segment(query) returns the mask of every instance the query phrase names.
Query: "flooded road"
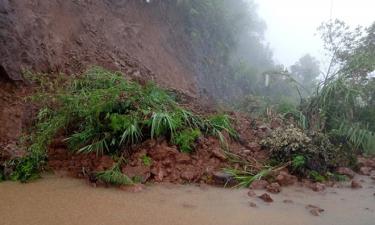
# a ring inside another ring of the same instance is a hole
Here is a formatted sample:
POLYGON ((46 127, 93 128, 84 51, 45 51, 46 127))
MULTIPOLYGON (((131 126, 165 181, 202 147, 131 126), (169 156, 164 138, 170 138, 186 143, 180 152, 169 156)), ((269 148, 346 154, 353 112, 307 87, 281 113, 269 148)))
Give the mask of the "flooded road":
MULTIPOLYGON (((275 201, 269 204, 264 202, 256 197, 248 197, 246 189, 226 189, 210 187, 199 187, 192 185, 153 185, 148 187, 140 193, 132 193, 113 188, 95 188, 91 187, 81 180, 49 176, 29 184, 24 184, 9 182, 0 183, 0 225, 7 225, 131 225, 223 225, 324 225, 375 225, 375 211, 374 181, 367 178, 362 184, 364 188, 355 191, 349 188, 328 189, 323 193, 317 193, 301 187, 284 188, 280 194, 270 194, 275 201), (308 204, 319 206, 325 210, 320 216, 312 216, 306 208, 308 204), (255 203, 257 207, 250 207, 249 202, 255 203), (284 200, 291 200, 285 204, 284 200)), ((258 195, 264 191, 256 191, 258 195)))

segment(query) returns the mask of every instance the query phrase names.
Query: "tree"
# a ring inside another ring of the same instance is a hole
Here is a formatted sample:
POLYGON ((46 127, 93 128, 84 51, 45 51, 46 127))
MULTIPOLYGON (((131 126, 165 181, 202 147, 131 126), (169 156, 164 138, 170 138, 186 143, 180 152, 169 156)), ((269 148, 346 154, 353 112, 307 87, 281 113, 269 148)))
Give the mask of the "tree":
POLYGON ((316 84, 318 76, 320 75, 320 70, 319 61, 315 59, 315 58, 308 54, 302 56, 295 64, 290 67, 291 73, 293 77, 297 81, 303 86, 305 91, 309 93, 306 94, 310 95, 316 84))

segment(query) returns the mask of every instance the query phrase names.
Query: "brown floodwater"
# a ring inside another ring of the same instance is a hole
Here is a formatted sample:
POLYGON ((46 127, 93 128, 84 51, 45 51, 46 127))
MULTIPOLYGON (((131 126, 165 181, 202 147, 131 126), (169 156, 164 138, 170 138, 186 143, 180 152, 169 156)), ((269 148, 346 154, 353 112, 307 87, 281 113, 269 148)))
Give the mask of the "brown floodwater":
MULTIPOLYGON (((143 192, 135 193, 124 191, 114 188, 93 188, 81 180, 51 176, 47 176, 42 179, 26 184, 11 182, 0 183, 0 225, 131 225, 250 225, 324 225, 375 225, 375 211, 374 181, 366 178, 362 184, 364 188, 355 191, 349 188, 329 189, 322 193, 317 193, 298 186, 286 188, 279 194, 271 194, 274 203, 266 203, 255 197, 248 197, 246 189, 227 189, 211 187, 200 187, 193 185, 150 185, 143 192), (319 206, 325 210, 320 216, 312 216, 306 208, 308 204, 319 206), (257 207, 250 207, 249 202, 255 202, 257 207), (292 200, 292 203, 284 203, 284 200, 292 200)), ((258 195, 263 191, 256 191, 258 195)))

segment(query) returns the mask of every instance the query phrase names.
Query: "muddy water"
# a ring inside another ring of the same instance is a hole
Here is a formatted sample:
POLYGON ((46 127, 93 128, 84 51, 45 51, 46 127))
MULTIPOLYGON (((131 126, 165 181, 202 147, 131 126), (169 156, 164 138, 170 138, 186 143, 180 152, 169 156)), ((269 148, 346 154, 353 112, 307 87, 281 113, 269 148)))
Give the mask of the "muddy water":
POLYGON ((43 179, 27 184, 23 184, 7 182, 0 183, 0 225, 7 225, 131 225, 212 225, 311 225, 321 224, 334 225, 375 225, 375 211, 374 181, 366 179, 363 184, 364 188, 359 190, 352 190, 348 188, 329 189, 322 193, 318 193, 299 187, 284 188, 281 194, 272 195, 274 202, 270 204, 265 203, 255 197, 249 198, 246 190, 232 190, 209 187, 162 185, 152 185, 142 192, 138 193, 133 193, 111 188, 93 188, 87 185, 84 181, 80 180, 48 176, 43 179), (305 207, 308 203, 326 209, 319 217, 311 215, 305 207), (248 206, 250 201, 257 204, 256 208, 248 206), (285 199, 292 200, 294 203, 283 203, 285 199))

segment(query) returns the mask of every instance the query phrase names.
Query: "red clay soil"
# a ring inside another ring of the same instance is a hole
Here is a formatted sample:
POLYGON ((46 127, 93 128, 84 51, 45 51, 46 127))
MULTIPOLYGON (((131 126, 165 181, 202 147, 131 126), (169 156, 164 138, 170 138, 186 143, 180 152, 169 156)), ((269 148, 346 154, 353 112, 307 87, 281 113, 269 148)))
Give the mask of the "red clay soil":
POLYGON ((183 45, 182 39, 174 37, 177 30, 181 30, 179 14, 167 13, 168 5, 158 1, 148 4, 144 1, 137 0, 121 1, 98 1, 86 0, 82 1, 64 0, 40 1, 0 0, 0 68, 5 71, 11 80, 22 80, 21 69, 28 69, 40 72, 56 72, 60 71, 70 74, 83 71, 90 65, 99 65, 114 70, 118 70, 136 79, 147 81, 152 80, 163 86, 183 91, 188 94, 193 95, 197 94, 195 75, 187 66, 185 53, 188 47, 183 45), (170 23, 169 16, 173 18, 174 23, 170 23))
MULTIPOLYGON (((148 140, 137 146, 133 146, 131 150, 124 148, 124 153, 127 163, 123 165, 122 172, 130 177, 135 177, 141 181, 183 183, 213 183, 213 174, 227 167, 231 166, 238 167, 238 164, 230 162, 223 150, 220 143, 216 138, 208 137, 202 137, 197 140, 194 152, 190 154, 182 153, 178 150, 176 146, 170 145, 164 140, 148 140), (145 162, 145 158, 147 158, 150 163, 145 162)), ((114 162, 109 156, 98 156, 94 153, 90 154, 77 154, 69 152, 67 147, 62 138, 56 140, 51 144, 48 156, 48 164, 50 168, 56 171, 66 171, 70 176, 79 177, 86 177, 90 178, 90 174, 113 167, 114 162)), ((237 123, 235 125, 239 132, 241 143, 227 139, 229 144, 230 151, 253 163, 255 165, 262 166, 262 161, 267 158, 265 151, 261 150, 260 146, 258 143, 261 138, 257 137, 265 132, 261 129, 258 130, 249 128, 245 129, 252 122, 236 113, 237 123)))

